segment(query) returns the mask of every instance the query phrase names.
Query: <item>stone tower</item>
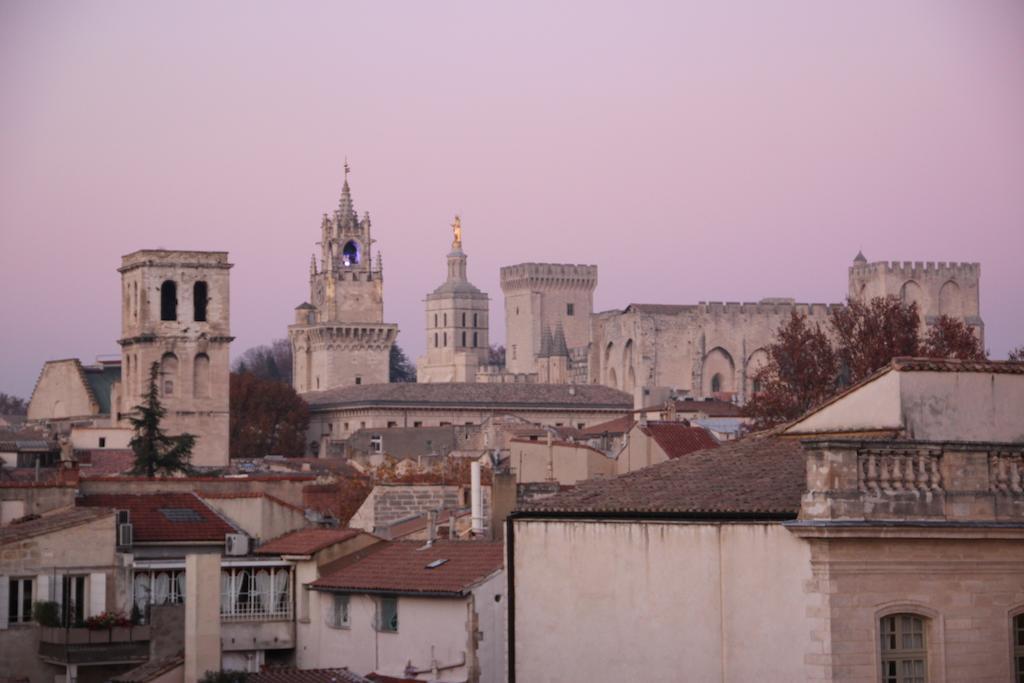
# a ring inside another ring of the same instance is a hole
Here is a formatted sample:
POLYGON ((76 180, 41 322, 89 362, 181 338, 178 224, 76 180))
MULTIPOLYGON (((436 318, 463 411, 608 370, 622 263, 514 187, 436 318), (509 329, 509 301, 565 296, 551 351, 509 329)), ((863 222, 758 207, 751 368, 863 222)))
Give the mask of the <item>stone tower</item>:
POLYGON ((553 335, 547 328, 543 331, 539 350, 536 361, 536 370, 539 383, 562 384, 570 383, 569 369, 570 365, 570 356, 564 332, 560 322, 556 327, 553 335))
POLYGON ((906 302, 917 302, 923 329, 934 322, 942 314, 962 320, 973 329, 984 344, 984 326, 980 314, 979 300, 980 282, 980 263, 912 262, 870 262, 859 252, 849 270, 849 298, 865 301, 876 297, 896 295, 906 302))
POLYGON ((122 333, 119 342, 122 349, 122 376, 120 392, 120 419, 140 403, 147 388, 151 364, 158 363, 160 400, 167 413, 161 425, 170 436, 188 432, 198 437, 190 459, 194 466, 225 466, 229 460, 229 345, 231 341, 229 309, 229 264, 226 252, 143 250, 122 257, 122 333))
POLYGON ((426 297, 426 352, 417 362, 417 382, 475 382, 478 367, 487 363, 489 344, 489 297, 467 280, 467 256, 462 249, 462 232, 460 216, 456 216, 453 224, 454 236, 451 252, 447 256, 447 280, 426 297))
POLYGON ((590 322, 593 306, 593 293, 597 283, 597 265, 525 263, 501 268, 500 275, 501 288, 504 294, 507 337, 506 347, 506 369, 513 373, 532 373, 536 371, 536 363, 544 330, 552 330, 561 325, 569 352, 582 349, 581 357, 585 359, 591 333, 590 322))
POLYGON ((297 392, 302 393, 358 384, 385 383, 389 382, 389 355, 398 332, 397 325, 383 323, 383 283, 382 260, 379 254, 375 266, 372 257, 371 221, 367 212, 360 221, 353 206, 348 179, 349 168, 346 162, 344 181, 338 207, 331 216, 324 214, 321 222, 320 259, 312 257, 310 267, 310 303, 303 303, 295 309, 295 323, 288 328, 293 354, 293 386, 297 392))

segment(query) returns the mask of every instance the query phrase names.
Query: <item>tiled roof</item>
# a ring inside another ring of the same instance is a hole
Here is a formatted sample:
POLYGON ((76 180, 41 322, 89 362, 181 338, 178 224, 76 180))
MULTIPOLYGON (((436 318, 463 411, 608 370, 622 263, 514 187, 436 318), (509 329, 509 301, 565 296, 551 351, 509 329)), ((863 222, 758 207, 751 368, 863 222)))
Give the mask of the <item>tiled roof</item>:
POLYGON ((631 415, 626 415, 606 422, 593 425, 582 430, 584 435, 589 436, 598 436, 606 433, 611 434, 623 434, 629 431, 635 422, 631 415))
POLYGON ((310 555, 331 545, 349 540, 364 532, 358 529, 333 529, 316 528, 312 529, 303 529, 288 533, 271 540, 261 546, 255 553, 259 554, 292 555, 310 555))
POLYGON ((490 410, 521 408, 567 408, 628 410, 632 405, 632 399, 627 393, 600 385, 473 383, 390 383, 346 386, 302 395, 313 409, 343 406, 376 406, 422 404, 453 406, 485 406, 490 410))
POLYGON ((806 485, 805 457, 798 440, 771 438, 750 438, 728 443, 717 448, 700 451, 611 479, 594 479, 580 482, 575 488, 521 507, 523 513, 681 514, 713 517, 720 515, 797 515, 806 485))
POLYGON ((712 434, 706 429, 702 427, 694 427, 682 422, 657 422, 651 421, 645 427, 641 425, 639 429, 647 435, 652 437, 658 445, 670 459, 705 449, 716 448, 719 444, 712 434))
POLYGON ((110 679, 111 683, 148 683, 173 670, 184 665, 184 653, 179 654, 149 661, 124 673, 117 675, 110 679))
POLYGON ((6 525, 0 528, 0 545, 11 543, 69 528, 92 522, 113 515, 112 510, 99 508, 68 508, 66 509, 23 522, 6 525))
POLYGON ((316 588, 342 590, 350 592, 367 592, 440 595, 463 595, 475 585, 501 569, 503 565, 503 542, 438 540, 428 547, 421 541, 394 541, 354 562, 327 573, 311 585, 316 588), (427 566, 441 560, 445 561, 432 568, 427 566))
POLYGON ((693 413, 697 412, 702 413, 710 417, 739 417, 742 413, 742 409, 737 405, 729 401, 725 401, 717 399, 709 399, 699 400, 688 398, 677 400, 675 404, 677 411, 685 413, 693 413))
POLYGON ((111 494, 88 495, 78 503, 82 506, 128 509, 133 529, 135 543, 160 542, 224 542, 226 534, 237 531, 201 501, 196 495, 189 493, 162 493, 147 495, 111 494))
POLYGON ((1024 374, 1024 362, 1002 361, 976 361, 948 359, 897 357, 884 370, 889 368, 899 371, 907 372, 918 371, 941 372, 966 372, 1008 374, 1024 374))
POLYGON ((246 679, 246 683, 373 683, 371 679, 356 674, 346 669, 268 669, 256 674, 250 674, 246 679))

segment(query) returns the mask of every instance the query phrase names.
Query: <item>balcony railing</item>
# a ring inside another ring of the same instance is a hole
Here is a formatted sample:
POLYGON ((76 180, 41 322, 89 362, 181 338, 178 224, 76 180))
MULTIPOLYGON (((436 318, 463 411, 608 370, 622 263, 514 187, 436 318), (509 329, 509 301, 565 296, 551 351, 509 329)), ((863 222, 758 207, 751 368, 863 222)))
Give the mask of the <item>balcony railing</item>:
POLYGON ((131 626, 97 630, 82 628, 40 627, 39 657, 52 662, 78 664, 84 664, 98 662, 128 662, 144 661, 149 657, 150 626, 131 626))

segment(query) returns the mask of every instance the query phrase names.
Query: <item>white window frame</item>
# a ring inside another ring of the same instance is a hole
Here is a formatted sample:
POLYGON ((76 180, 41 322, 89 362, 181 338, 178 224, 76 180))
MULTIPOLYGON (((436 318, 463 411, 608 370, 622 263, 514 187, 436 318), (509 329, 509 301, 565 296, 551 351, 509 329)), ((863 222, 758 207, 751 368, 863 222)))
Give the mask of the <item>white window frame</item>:
POLYGON ((334 593, 329 595, 330 602, 326 611, 325 620, 327 627, 334 629, 350 629, 350 596, 347 594, 334 593))
POLYGON ((32 623, 32 604, 37 599, 36 590, 36 577, 9 577, 9 600, 16 595, 15 612, 11 615, 10 608, 10 603, 3 605, 2 609, 7 610, 9 625, 32 623), (28 612, 25 614, 25 589, 28 585, 29 599, 28 612))
POLYGON ((374 625, 376 631, 384 633, 397 633, 399 630, 399 600, 397 596, 379 596, 376 601, 376 610, 374 625), (393 628, 390 623, 385 624, 386 617, 384 611, 385 603, 393 602, 394 606, 393 615, 393 628))

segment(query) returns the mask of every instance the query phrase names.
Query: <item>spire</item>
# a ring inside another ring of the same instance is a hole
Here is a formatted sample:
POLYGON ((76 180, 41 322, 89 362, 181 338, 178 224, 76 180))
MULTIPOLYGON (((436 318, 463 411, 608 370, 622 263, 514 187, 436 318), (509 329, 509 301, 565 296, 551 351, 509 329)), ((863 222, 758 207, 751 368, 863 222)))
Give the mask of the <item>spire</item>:
POLYGON ((550 355, 557 357, 568 357, 569 354, 563 328, 561 322, 558 322, 552 343, 550 355))
POLYGON ((317 271, 316 270, 316 265, 315 254, 311 254, 310 271, 310 275, 316 275, 317 271))
POLYGON ((867 264, 867 259, 863 254, 861 250, 859 250, 854 260, 854 264, 867 264))
POLYGON ((542 358, 546 358, 552 355, 551 351, 553 343, 551 333, 549 328, 545 327, 542 332, 539 351, 537 357, 542 358))
POLYGON ((350 168, 346 158, 344 165, 344 181, 339 203, 337 215, 339 229, 355 227, 358 219, 353 206, 348 178, 350 168))

